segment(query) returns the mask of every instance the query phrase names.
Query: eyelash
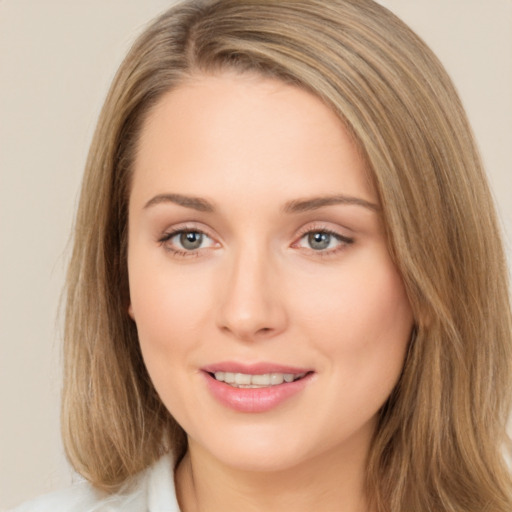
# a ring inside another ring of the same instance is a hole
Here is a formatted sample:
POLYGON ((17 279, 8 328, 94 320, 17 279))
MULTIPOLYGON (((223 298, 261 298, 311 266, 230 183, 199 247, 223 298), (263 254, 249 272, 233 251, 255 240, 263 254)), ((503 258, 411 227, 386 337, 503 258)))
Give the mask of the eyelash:
MULTIPOLYGON (((328 229, 323 226, 314 227, 309 226, 300 231, 292 247, 298 247, 300 242, 307 236, 311 234, 322 234, 334 237, 340 243, 335 248, 320 250, 309 248, 303 248, 312 254, 322 257, 328 257, 334 255, 343 250, 349 245, 354 244, 354 239, 343 235, 333 230, 328 229)), ((190 233, 194 233, 210 239, 215 243, 212 237, 207 234, 204 230, 193 227, 179 227, 165 233, 158 239, 158 243, 174 256, 181 258, 199 257, 200 251, 211 249, 211 247, 203 247, 193 250, 180 249, 167 243, 178 235, 190 233)))
POLYGON ((325 226, 320 225, 318 226, 308 226, 299 232, 296 243, 295 241, 291 246, 297 246, 307 235, 314 234, 323 234, 331 236, 336 239, 340 244, 335 247, 330 249, 320 250, 316 250, 312 248, 306 248, 309 253, 323 258, 333 256, 344 250, 349 245, 354 244, 354 238, 349 237, 342 235, 338 232, 325 227, 325 226))
POLYGON ((168 243, 171 240, 176 236, 189 233, 192 233, 207 237, 213 241, 213 238, 208 235, 204 230, 194 227, 179 227, 163 234, 163 236, 158 239, 159 244, 164 247, 164 249, 173 255, 179 258, 187 258, 199 256, 199 251, 210 248, 199 248, 195 250, 190 250, 180 249, 168 243))

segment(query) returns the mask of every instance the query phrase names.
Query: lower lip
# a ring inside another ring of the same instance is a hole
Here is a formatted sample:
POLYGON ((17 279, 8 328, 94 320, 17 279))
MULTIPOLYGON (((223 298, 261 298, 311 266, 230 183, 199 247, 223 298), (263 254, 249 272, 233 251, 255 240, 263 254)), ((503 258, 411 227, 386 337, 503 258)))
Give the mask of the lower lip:
POLYGON ((302 391, 311 380, 313 374, 309 374, 298 380, 288 383, 284 383, 272 386, 259 388, 237 388, 220 381, 218 381, 207 373, 204 373, 208 387, 213 396, 223 405, 238 412, 253 413, 260 413, 269 411, 277 407, 288 399, 302 391))

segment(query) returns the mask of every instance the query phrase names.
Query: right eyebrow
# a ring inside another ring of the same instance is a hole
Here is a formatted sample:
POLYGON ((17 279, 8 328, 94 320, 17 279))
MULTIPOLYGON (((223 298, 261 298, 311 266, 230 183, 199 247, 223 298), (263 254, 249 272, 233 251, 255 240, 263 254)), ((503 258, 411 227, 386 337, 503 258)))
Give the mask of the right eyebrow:
POLYGON ((158 204, 170 202, 184 207, 194 209, 201 212, 214 212, 214 208, 212 204, 204 198, 179 194, 170 193, 166 194, 160 194, 155 196, 144 205, 144 209, 145 209, 158 204))
POLYGON ((284 207, 284 211, 287 213, 297 213, 316 210, 328 206, 341 204, 342 205, 353 205, 360 206, 375 212, 379 212, 380 210, 378 204, 366 200, 362 198, 340 194, 335 195, 331 195, 294 200, 287 203, 284 207))

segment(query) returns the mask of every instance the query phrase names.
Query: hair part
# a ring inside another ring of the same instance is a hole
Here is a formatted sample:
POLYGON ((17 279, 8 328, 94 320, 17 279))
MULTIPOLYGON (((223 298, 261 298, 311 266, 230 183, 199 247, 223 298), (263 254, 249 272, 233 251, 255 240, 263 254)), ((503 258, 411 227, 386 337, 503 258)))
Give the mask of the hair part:
POLYGON ((144 366, 134 324, 128 315, 129 293, 126 257, 128 208, 132 166, 143 122, 162 96, 198 74, 214 74, 229 70, 262 74, 311 91, 333 109, 351 132, 368 164, 380 200, 391 254, 403 278, 416 320, 416 327, 399 383, 383 408, 368 458, 367 493, 377 511, 506 512, 512 507, 512 481, 501 452, 507 439, 505 427, 510 409, 512 369, 511 319, 506 264, 491 194, 464 110, 448 75, 432 52, 401 20, 371 0, 308 0, 269 2, 262 0, 185 1, 160 16, 137 40, 118 71, 104 105, 87 161, 75 229, 74 248, 68 274, 64 356, 63 433, 67 455, 75 469, 96 486, 111 492, 170 449, 178 462, 186 450, 186 435, 162 404, 144 366))

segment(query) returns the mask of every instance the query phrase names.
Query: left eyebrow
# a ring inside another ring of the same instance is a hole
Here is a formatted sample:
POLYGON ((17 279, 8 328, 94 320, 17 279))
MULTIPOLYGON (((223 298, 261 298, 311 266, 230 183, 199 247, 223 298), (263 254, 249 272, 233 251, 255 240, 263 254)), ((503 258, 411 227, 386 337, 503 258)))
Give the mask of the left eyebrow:
POLYGON ((330 195, 328 196, 324 196, 302 199, 293 200, 286 203, 283 209, 285 213, 299 213, 316 210, 326 206, 337 205, 351 205, 360 206, 376 212, 380 212, 380 207, 376 204, 361 198, 343 195, 330 195))
POLYGON ((214 212, 214 206, 204 198, 172 193, 167 194, 160 194, 152 198, 144 205, 144 209, 148 208, 155 205, 163 203, 173 203, 188 208, 203 212, 214 212))

